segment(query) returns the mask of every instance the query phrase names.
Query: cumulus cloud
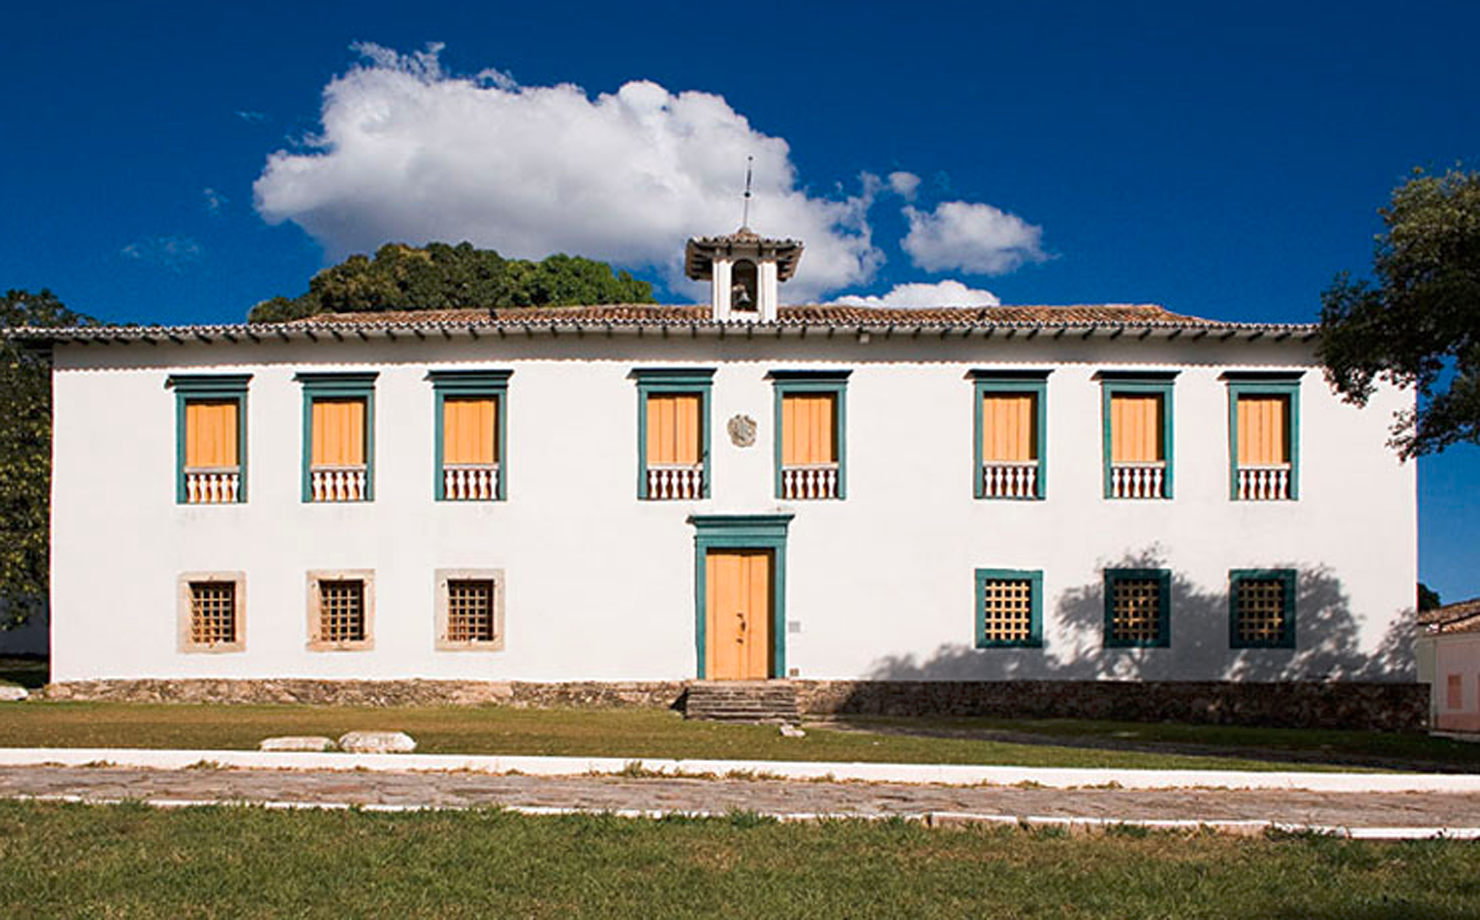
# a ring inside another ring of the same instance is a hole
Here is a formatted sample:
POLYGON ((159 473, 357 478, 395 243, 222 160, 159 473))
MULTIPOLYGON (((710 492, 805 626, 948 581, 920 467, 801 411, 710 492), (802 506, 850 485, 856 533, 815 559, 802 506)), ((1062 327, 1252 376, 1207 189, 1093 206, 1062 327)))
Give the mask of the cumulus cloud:
POLYGON ((903 210, 910 229, 900 245, 911 257, 913 264, 928 271, 959 270, 977 274, 996 275, 1007 273, 1028 262, 1040 262, 1049 258, 1041 247, 1042 228, 1028 223, 1016 215, 1005 212, 989 204, 947 200, 928 213, 908 204, 903 210))
POLYGON ((128 244, 120 250, 120 256, 135 262, 157 264, 178 272, 187 264, 197 261, 203 254, 202 247, 192 238, 184 236, 156 236, 145 238, 128 244))
POLYGON ((251 123, 260 123, 266 120, 266 114, 260 111, 246 110, 236 110, 235 113, 237 117, 246 122, 251 123))
POLYGON ((834 299, 831 304, 871 307, 908 308, 922 308, 952 306, 995 306, 1000 304, 999 298, 990 291, 971 288, 957 280, 944 280, 936 283, 910 283, 897 285, 883 295, 847 295, 834 299))
POLYGON ((903 197, 908 201, 914 201, 921 182, 920 176, 904 171, 896 171, 889 174, 887 178, 891 190, 903 197))
POLYGON ((823 197, 809 193, 799 182, 786 140, 757 131, 719 95, 695 91, 675 92, 650 81, 634 81, 594 97, 575 85, 521 86, 507 73, 490 69, 470 77, 447 73, 440 64, 438 44, 408 56, 368 43, 357 47, 364 59, 323 90, 320 130, 299 149, 273 152, 254 186, 255 207, 268 223, 295 222, 322 244, 331 257, 370 250, 387 241, 468 240, 511 256, 539 258, 559 250, 637 267, 653 265, 677 280, 685 238, 727 232, 739 225, 746 156, 754 156, 755 193, 750 222, 756 232, 803 239, 807 248, 798 273, 782 292, 792 302, 871 280, 885 256, 874 244, 867 216, 879 179, 866 176, 858 193, 823 197))

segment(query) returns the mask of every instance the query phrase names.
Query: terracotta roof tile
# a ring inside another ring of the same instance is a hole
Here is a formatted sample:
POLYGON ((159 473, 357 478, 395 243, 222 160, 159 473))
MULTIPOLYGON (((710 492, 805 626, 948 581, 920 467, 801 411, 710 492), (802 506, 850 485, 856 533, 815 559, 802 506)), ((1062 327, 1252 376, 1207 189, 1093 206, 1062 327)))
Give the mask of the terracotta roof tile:
POLYGON ((1418 613, 1418 622, 1430 633, 1439 633, 1480 632, 1480 597, 1450 604, 1418 613))
MULTIPOLYGON (((836 305, 780 306, 778 325, 916 325, 966 327, 994 325, 1069 325, 1224 326, 1229 324, 1173 313, 1158 305, 1000 306, 990 307, 884 308, 836 305)), ((677 323, 709 323, 709 306, 697 305, 616 304, 595 306, 539 307, 413 311, 382 311, 322 314, 294 321, 293 325, 486 323, 557 323, 592 324, 677 323)))

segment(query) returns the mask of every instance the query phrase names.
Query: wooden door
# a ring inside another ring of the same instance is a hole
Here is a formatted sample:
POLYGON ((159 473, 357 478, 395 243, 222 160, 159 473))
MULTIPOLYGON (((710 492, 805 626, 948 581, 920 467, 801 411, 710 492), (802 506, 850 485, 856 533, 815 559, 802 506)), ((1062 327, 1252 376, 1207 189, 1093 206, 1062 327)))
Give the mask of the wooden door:
POLYGON ((709 550, 706 559, 706 677, 713 680, 762 680, 771 677, 772 615, 772 555, 770 550, 709 550))

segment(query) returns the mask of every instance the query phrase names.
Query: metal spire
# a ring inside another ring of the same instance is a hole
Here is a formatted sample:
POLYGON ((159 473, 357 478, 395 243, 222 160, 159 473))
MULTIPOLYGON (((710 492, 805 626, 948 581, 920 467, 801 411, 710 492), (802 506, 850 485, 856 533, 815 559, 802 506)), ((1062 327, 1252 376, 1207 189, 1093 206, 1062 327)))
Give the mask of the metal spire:
POLYGON ((749 223, 748 219, 750 203, 752 195, 751 189, 752 183, 752 172, 753 156, 747 156, 746 180, 745 185, 742 227, 747 228, 749 223))

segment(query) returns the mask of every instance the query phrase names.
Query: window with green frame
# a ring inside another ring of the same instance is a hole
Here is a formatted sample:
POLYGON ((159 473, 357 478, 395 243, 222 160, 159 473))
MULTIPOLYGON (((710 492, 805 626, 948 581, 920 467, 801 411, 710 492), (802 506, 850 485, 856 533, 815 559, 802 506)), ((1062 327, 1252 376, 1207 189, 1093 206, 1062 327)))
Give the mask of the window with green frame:
POLYGON ((1303 372, 1230 372, 1221 375, 1228 385, 1229 422, 1230 501, 1295 501, 1299 494, 1299 458, 1300 382, 1303 372))
POLYGON ((1109 499, 1171 499, 1173 495, 1174 473, 1173 385, 1178 371, 1153 372, 1143 371, 1102 371, 1096 375, 1102 385, 1102 425, 1104 496, 1109 499))
POLYGON ((696 500, 710 497, 710 398, 714 368, 641 368, 631 371, 638 393, 637 494, 640 500, 696 500))
POLYGON ((973 370, 968 375, 974 382, 974 438, 973 491, 976 499, 1042 499, 1046 497, 1047 443, 1047 370, 973 370))
POLYGON ((1042 572, 1038 570, 976 569, 975 574, 976 648, 1042 648, 1042 572))
POLYGON ((370 502, 374 495, 374 387, 378 372, 304 372, 294 376, 303 387, 302 484, 302 502, 313 503, 370 502))
POLYGON ((247 501, 246 463, 247 455, 246 407, 250 374, 234 375, 171 375, 165 384, 174 391, 176 400, 176 501, 180 504, 239 504, 247 501))
POLYGON ((1240 649, 1268 648, 1294 649, 1296 645, 1295 627, 1296 607, 1296 572, 1288 569, 1236 569, 1229 572, 1229 639, 1231 648, 1240 649))
POLYGON ((458 370, 428 372, 434 393, 434 496, 437 501, 503 501, 507 494, 508 466, 506 447, 508 382, 512 370, 458 370))
POLYGON ((846 393, 850 370, 773 370, 766 376, 773 381, 774 401, 774 473, 776 498, 786 500, 840 500, 846 497, 846 393))
POLYGON ((1170 646, 1170 571, 1163 569, 1106 569, 1104 573, 1105 631, 1105 646, 1111 648, 1166 647, 1170 646))

